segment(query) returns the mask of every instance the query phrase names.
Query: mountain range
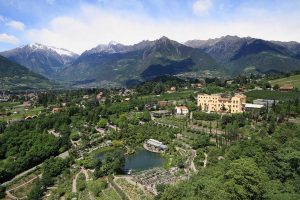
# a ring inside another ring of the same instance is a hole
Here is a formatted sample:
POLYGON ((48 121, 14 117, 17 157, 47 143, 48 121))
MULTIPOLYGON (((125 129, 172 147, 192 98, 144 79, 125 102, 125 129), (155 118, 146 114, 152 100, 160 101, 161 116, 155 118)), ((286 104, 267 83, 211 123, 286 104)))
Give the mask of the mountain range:
POLYGON ((188 46, 200 49, 212 56, 216 61, 231 73, 236 74, 247 72, 256 71, 264 73, 271 72, 286 72, 300 69, 300 43, 294 42, 287 42, 269 41, 248 37, 242 38, 235 36, 225 36, 217 39, 201 40, 191 40, 184 43, 188 46))
POLYGON ((169 39, 165 37, 152 41, 145 40, 133 45, 125 45, 115 42, 111 42, 105 45, 99 45, 78 55, 68 50, 57 48, 35 43, 10 50, 0 53, 3 56, 26 67, 30 70, 40 74, 52 80, 78 86, 121 85, 137 82, 154 78, 161 75, 198 74, 204 71, 214 72, 218 72, 225 75, 235 75, 243 73, 258 73, 281 72, 287 72, 300 69, 300 43, 294 42, 267 41, 265 40, 247 37, 243 38, 235 36, 225 36, 220 38, 205 40, 189 40, 183 44, 169 39))
POLYGON ((218 69, 218 65, 211 56, 201 50, 184 45, 164 37, 154 41, 143 41, 134 45, 124 45, 116 43, 110 43, 106 46, 100 45, 88 51, 86 51, 73 62, 65 67, 60 74, 60 78, 74 82, 82 81, 102 83, 107 82, 124 84, 131 81, 147 80, 162 75, 173 75, 186 72, 195 71, 199 71, 207 69, 218 69))

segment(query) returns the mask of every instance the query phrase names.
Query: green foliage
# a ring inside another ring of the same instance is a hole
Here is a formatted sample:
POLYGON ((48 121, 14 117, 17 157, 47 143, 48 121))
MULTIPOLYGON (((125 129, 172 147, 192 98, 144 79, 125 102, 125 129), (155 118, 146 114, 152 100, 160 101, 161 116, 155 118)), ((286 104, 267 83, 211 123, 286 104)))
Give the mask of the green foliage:
MULTIPOLYGON (((252 133, 251 138, 234 142, 229 147, 222 149, 211 146, 207 148, 208 160, 208 166, 203 172, 199 170, 199 174, 194 176, 189 180, 174 186, 168 186, 158 195, 159 199, 222 199, 298 199, 300 195, 299 191, 299 182, 300 150, 299 146, 300 142, 300 126, 291 124, 276 125, 274 132, 271 136, 266 133, 262 134, 260 133, 268 130, 266 129, 257 133, 252 133), (224 159, 219 160, 219 156, 223 156, 224 159)), ((235 120, 229 125, 236 124, 235 120)), ((203 152, 197 151, 198 156, 203 152)))
POLYGON ((159 94, 166 91, 172 87, 173 86, 175 86, 177 88, 188 86, 189 86, 189 82, 176 77, 168 76, 162 76, 154 79, 153 80, 144 82, 135 87, 137 88, 136 89, 139 94, 159 94))
POLYGON ((43 187, 40 181, 38 180, 33 186, 31 190, 27 196, 27 199, 34 200, 40 200, 43 196, 43 191, 44 191, 42 187, 43 187))
POLYGON ((192 102, 195 100, 193 98, 191 102, 190 100, 187 104, 188 109, 189 107, 189 111, 193 111, 200 110, 197 105, 196 102, 192 102))
POLYGON ((201 93, 209 94, 220 93, 225 92, 225 89, 222 87, 214 85, 208 85, 208 86, 203 88, 203 89, 200 90, 201 93))
POLYGON ((95 197, 99 197, 103 189, 107 188, 108 184, 105 180, 94 180, 92 181, 87 181, 87 186, 88 190, 92 192, 95 197))
POLYGON ((209 113, 199 112, 193 112, 193 118, 196 120, 212 121, 218 120, 221 117, 217 114, 213 113, 207 114, 209 113))
POLYGON ((60 158, 61 157, 51 157, 51 158, 45 161, 42 166, 42 172, 43 174, 47 174, 51 177, 55 177, 60 174, 63 170, 67 168, 69 163, 68 160, 60 158))
POLYGON ((132 107, 129 103, 115 103, 113 104, 109 107, 107 108, 108 114, 118 114, 129 111, 133 108, 132 107))
POLYGON ((86 187, 86 178, 84 174, 82 173, 81 172, 78 176, 76 185, 78 186, 76 186, 79 191, 83 191, 86 187))
POLYGON ((0 137, 0 156, 2 159, 0 162, 0 181, 4 181, 23 171, 40 163, 49 157, 57 155, 62 151, 68 149, 70 145, 69 137, 70 133, 69 125, 71 121, 66 113, 56 113, 58 114, 45 115, 41 114, 38 118, 20 123, 11 124, 4 132, 0 137), (62 137, 58 138, 46 131, 50 129, 54 129, 61 133, 62 137))
POLYGON ((100 160, 97 155, 96 157, 94 154, 89 154, 91 155, 86 156, 79 162, 81 166, 82 165, 84 168, 91 169, 100 168, 102 164, 101 160, 100 160))
POLYGON ((72 131, 70 137, 70 139, 74 141, 78 141, 80 138, 80 137, 77 131, 72 131))
POLYGON ((144 111, 143 113, 142 120, 146 122, 151 121, 151 116, 149 111, 144 111))
POLYGON ((59 147, 59 143, 58 139, 51 135, 44 133, 40 133, 28 130, 24 130, 19 132, 8 131, 2 136, 0 141, 3 145, 0 146, 5 150, 6 160, 3 160, 0 164, 3 167, 4 171, 0 171, 0 180, 4 180, 18 173, 23 170, 35 165, 52 155, 58 154, 59 147), (15 157, 15 162, 12 161, 13 157, 15 157))
POLYGON ((279 85, 277 84, 276 83, 273 87, 274 90, 278 90, 279 89, 279 85))
POLYGON ((175 136, 175 133, 179 133, 177 129, 171 128, 155 125, 151 123, 146 123, 142 125, 133 126, 129 126, 127 129, 123 129, 122 131, 116 133, 111 137, 116 137, 113 139, 123 139, 126 145, 136 148, 137 146, 138 145, 142 143, 147 139, 153 138, 161 141, 167 144, 170 143, 175 136))
POLYGON ((195 149, 206 147, 210 145, 210 139, 209 135, 205 134, 201 135, 197 135, 197 137, 193 140, 192 147, 195 149))
POLYGON ((251 159, 245 159, 241 158, 230 163, 229 169, 224 176, 225 180, 224 182, 226 190, 229 194, 230 199, 264 199, 265 190, 265 184, 267 180, 267 176, 264 172, 259 169, 255 162, 251 159))
POLYGON ((246 122, 246 116, 245 116, 242 114, 234 114, 230 115, 224 115, 221 120, 221 125, 223 129, 224 127, 225 129, 226 125, 235 123, 238 127, 242 127, 245 126, 246 122))
POLYGON ((108 121, 106 120, 108 119, 102 118, 101 118, 98 123, 98 127, 103 128, 107 127, 106 126, 108 121))
POLYGON ((0 198, 3 198, 4 199, 6 195, 5 192, 6 188, 4 186, 0 185, 0 198))
POLYGON ((116 150, 116 151, 106 153, 104 156, 101 167, 97 166, 94 173, 94 177, 97 178, 98 178, 103 175, 107 175, 115 173, 121 173, 123 168, 125 164, 125 159, 124 152, 120 150, 116 150))

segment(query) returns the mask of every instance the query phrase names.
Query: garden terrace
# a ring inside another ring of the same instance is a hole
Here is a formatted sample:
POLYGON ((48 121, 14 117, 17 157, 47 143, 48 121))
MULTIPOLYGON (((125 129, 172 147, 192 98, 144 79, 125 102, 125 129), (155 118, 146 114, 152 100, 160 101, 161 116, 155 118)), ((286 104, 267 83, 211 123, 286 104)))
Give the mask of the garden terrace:
POLYGON ((172 172, 166 170, 162 168, 154 168, 152 169, 136 173, 133 176, 133 180, 134 180, 147 188, 147 190, 155 194, 157 194, 157 192, 155 187, 160 184, 166 184, 175 183, 177 179, 178 180, 176 176, 175 177, 174 172, 170 173, 172 172))
POLYGON ((125 178, 116 177, 114 181, 123 191, 130 200, 140 200, 151 199, 151 196, 146 195, 143 190, 136 185, 134 185, 131 183, 125 178))
POLYGON ((101 196, 100 194, 99 200, 122 200, 121 198, 116 191, 115 191, 113 187, 110 187, 102 191, 101 196))

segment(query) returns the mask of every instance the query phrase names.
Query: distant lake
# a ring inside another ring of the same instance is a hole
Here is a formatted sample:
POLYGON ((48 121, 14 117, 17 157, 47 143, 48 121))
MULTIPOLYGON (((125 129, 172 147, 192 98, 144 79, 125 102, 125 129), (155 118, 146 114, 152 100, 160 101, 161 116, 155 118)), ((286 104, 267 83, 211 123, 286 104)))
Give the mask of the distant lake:
MULTIPOLYGON (((125 167, 124 166, 125 169, 140 170, 145 170, 150 169, 156 167, 161 167, 163 164, 164 160, 161 156, 161 155, 156 153, 150 152, 144 149, 138 149, 134 154, 128 155, 126 156, 125 167)), ((104 155, 106 154, 100 154, 99 157, 101 160, 104 159, 104 155)))

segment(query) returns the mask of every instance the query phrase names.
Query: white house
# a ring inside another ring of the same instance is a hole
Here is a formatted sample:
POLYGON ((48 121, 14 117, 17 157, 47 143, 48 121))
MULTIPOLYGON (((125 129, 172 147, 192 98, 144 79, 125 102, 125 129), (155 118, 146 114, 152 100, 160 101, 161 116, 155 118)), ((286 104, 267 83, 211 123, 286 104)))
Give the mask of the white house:
POLYGON ((165 146, 162 142, 152 139, 148 139, 145 144, 146 144, 148 148, 152 148, 156 150, 163 151, 167 150, 168 149, 166 145, 165 146))
POLYGON ((244 111, 258 110, 264 107, 264 105, 256 104, 247 103, 245 104, 244 105, 244 111))
POLYGON ((187 107, 185 106, 177 106, 175 107, 176 113, 176 114, 183 115, 187 115, 189 111, 187 107))

